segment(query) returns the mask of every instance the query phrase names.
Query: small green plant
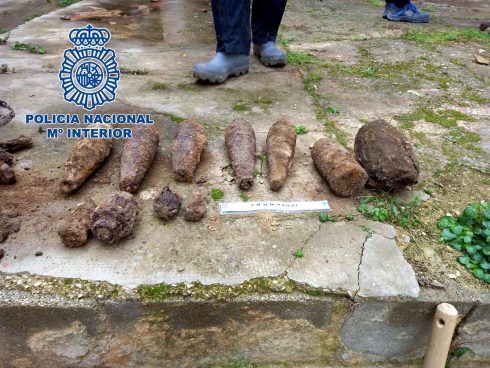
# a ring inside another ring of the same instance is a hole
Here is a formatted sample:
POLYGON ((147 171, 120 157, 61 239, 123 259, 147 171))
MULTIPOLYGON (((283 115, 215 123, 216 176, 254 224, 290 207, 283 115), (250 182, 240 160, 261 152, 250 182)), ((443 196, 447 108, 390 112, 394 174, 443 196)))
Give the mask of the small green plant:
POLYGON ((333 106, 328 106, 326 110, 328 112, 332 114, 338 114, 340 113, 339 109, 333 106))
POLYGON ((372 77, 376 75, 378 71, 378 69, 374 67, 368 67, 363 73, 365 77, 372 77))
POLYGON ((300 66, 304 66, 308 65, 317 64, 319 63, 319 60, 314 56, 310 54, 303 52, 288 52, 287 55, 287 62, 291 65, 300 66))
POLYGON ((27 43, 29 44, 18 42, 14 42, 16 43, 12 46, 12 50, 22 50, 27 51, 31 53, 44 54, 46 53, 46 49, 44 47, 34 44, 27 43))
POLYGON ((253 173, 254 177, 260 177, 262 175, 261 171, 260 171, 256 169, 255 169, 253 173))
POLYGON ((239 102, 234 105, 233 110, 236 111, 241 112, 248 111, 249 109, 249 108, 245 102, 240 100, 239 102))
POLYGON ((450 352, 449 357, 452 358, 459 358, 461 357, 472 350, 468 347, 458 347, 450 352))
POLYGON ((0 27, 0 34, 1 34, 5 33, 9 31, 9 29, 3 28, 0 27))
POLYGON ((246 193, 245 192, 241 192, 240 195, 240 199, 241 197, 242 201, 246 202, 250 200, 251 197, 246 193))
POLYGON ((261 96, 257 96, 254 100, 254 103, 257 104, 267 105, 271 105, 273 102, 270 98, 261 96))
POLYGON ((293 254, 295 258, 303 258, 304 256, 304 254, 302 250, 301 249, 297 249, 293 254))
POLYGON ((367 237, 370 238, 372 237, 373 233, 372 229, 369 226, 363 225, 362 228, 363 231, 367 233, 367 237))
POLYGON ((151 89, 155 91, 158 91, 167 89, 167 85, 166 84, 157 82, 153 84, 151 89))
POLYGON ((324 223, 327 222, 333 222, 336 220, 333 217, 326 213, 321 213, 320 212, 319 217, 320 222, 324 223))
POLYGON ((264 154, 261 154, 259 160, 260 158, 260 173, 262 173, 264 164, 267 162, 268 158, 267 154, 266 153, 262 153, 264 154))
POLYGON ((378 7, 382 7, 385 6, 385 2, 381 0, 368 0, 369 3, 373 5, 378 7))
POLYGON ((355 220, 355 216, 351 214, 349 214, 345 216, 345 219, 348 221, 353 221, 355 220))
POLYGON ((213 200, 217 201, 223 198, 224 197, 224 193, 221 189, 213 188, 211 191, 211 196, 213 200))
POLYGON ((308 129, 303 125, 297 125, 296 124, 295 129, 297 135, 306 134, 308 133, 308 129))
POLYGON ((58 0, 58 2, 59 6, 66 7, 71 5, 77 1, 75 0, 58 0))
POLYGON ((471 271, 476 278, 490 284, 490 202, 482 202, 468 205, 459 217, 448 216, 444 216, 440 218, 437 224, 438 228, 442 230, 440 240, 448 244, 454 249, 463 253, 462 256, 457 257, 457 261, 471 271))
POLYGON ((168 113, 167 113, 163 115, 167 116, 171 121, 172 121, 179 124, 185 120, 185 118, 172 114, 168 113))
POLYGON ((362 199, 357 211, 373 220, 381 222, 387 222, 397 224, 403 228, 407 228, 419 225, 419 220, 417 216, 417 212, 420 206, 420 201, 418 196, 408 203, 402 203, 395 198, 385 193, 380 196, 369 196, 362 199))

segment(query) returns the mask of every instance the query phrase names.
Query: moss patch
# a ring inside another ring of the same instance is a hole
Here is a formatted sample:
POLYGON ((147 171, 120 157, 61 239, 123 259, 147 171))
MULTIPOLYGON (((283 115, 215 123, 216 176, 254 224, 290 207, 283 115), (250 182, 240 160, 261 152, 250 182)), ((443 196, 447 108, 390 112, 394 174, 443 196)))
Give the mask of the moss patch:
POLYGON ((449 109, 443 109, 435 111, 427 107, 421 107, 413 112, 394 116, 395 120, 399 122, 404 129, 410 129, 415 127, 415 122, 421 120, 439 125, 445 128, 452 128, 456 127, 458 121, 463 121, 472 122, 476 120, 473 117, 455 110, 449 109))
POLYGON ((458 28, 454 27, 447 30, 423 29, 411 28, 407 30, 403 37, 408 40, 414 41, 416 42, 433 44, 460 41, 467 41, 482 42, 490 45, 490 35, 480 31, 475 28, 458 28))

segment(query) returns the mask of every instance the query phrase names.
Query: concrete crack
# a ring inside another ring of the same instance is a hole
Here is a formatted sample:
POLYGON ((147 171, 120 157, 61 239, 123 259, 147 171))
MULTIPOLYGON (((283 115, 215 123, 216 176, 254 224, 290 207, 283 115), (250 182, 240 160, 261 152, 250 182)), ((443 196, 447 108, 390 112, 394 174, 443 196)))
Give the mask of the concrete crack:
POLYGON ((362 264, 363 260, 364 252, 366 243, 372 236, 372 234, 371 233, 366 235, 366 238, 363 243, 361 248, 360 261, 357 270, 357 289, 351 298, 353 300, 354 300, 359 292, 361 287, 360 284, 360 268, 362 264))
MULTIPOLYGON (((299 249, 302 251, 304 251, 310 240, 319 232, 321 228, 321 224, 320 224, 317 229, 310 234, 309 235, 303 242, 303 244, 299 249)), ((293 259, 288 266, 287 266, 285 271, 286 275, 288 274, 289 270, 294 264, 294 263, 296 260, 295 256, 293 259)))
MULTIPOLYGON (((452 344, 456 341, 460 334, 460 328, 462 328, 466 323, 469 318, 473 315, 475 311, 480 305, 480 303, 475 303, 470 309, 461 319, 458 323, 455 329, 454 335, 452 340, 452 344)), ((467 343, 468 342, 462 341, 457 345, 463 345, 467 343)), ((456 347, 455 345, 453 348, 456 347)))

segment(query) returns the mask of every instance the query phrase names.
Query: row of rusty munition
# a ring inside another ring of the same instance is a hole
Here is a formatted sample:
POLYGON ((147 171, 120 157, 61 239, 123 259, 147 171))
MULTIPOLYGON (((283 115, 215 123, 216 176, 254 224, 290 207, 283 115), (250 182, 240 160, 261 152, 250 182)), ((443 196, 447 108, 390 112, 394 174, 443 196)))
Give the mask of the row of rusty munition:
MULTIPOLYGON (((399 130, 381 119, 363 126, 356 135, 354 148, 356 159, 342 147, 326 138, 320 139, 312 148, 311 155, 316 168, 328 183, 334 193, 341 196, 351 196, 363 188, 366 182, 373 187, 387 189, 403 187, 417 182, 419 170, 418 162, 410 144, 399 130)), ((132 193, 137 191, 155 156, 159 141, 158 132, 154 126, 139 126, 134 131, 134 138, 125 141, 121 158, 120 189, 132 193)), ((105 159, 110 153, 113 141, 108 139, 83 139, 76 142, 65 165, 60 187, 63 193, 70 193, 78 189, 91 174, 100 167, 105 159)), ((234 172, 240 188, 246 190, 253 186, 256 155, 256 140, 254 131, 249 121, 237 120, 229 124, 225 132, 225 142, 234 172)), ((202 125, 189 119, 178 126, 172 145, 172 168, 177 181, 192 182, 194 174, 201 160, 201 156, 207 145, 207 140, 202 125)), ((266 143, 266 150, 270 188, 274 191, 280 190, 284 185, 294 159, 296 143, 296 133, 292 124, 283 119, 273 124, 268 133, 266 143)))
MULTIPOLYGON (((355 158, 345 149, 327 138, 320 139, 312 148, 311 154, 315 166, 335 194, 342 196, 351 196, 360 191, 366 183, 375 188, 388 189, 403 187, 417 182, 419 170, 418 162, 410 144, 399 130, 381 119, 364 125, 357 134, 355 140, 355 158)), ((121 158, 120 189, 133 194, 137 191, 155 156, 159 141, 158 132, 154 126, 140 126, 134 129, 134 138, 125 141, 121 158)), ((90 175, 98 169, 110 153, 113 141, 109 139, 83 139, 76 142, 64 167, 64 171, 60 186, 62 192, 71 193, 78 189, 90 175)), ((256 155, 256 139, 252 124, 243 120, 237 120, 229 124, 225 132, 225 143, 239 187, 245 191, 253 186, 256 155)), ((192 182, 203 152, 207 146, 207 140, 203 127, 195 121, 189 120, 179 125, 172 144, 172 168, 177 181, 192 182)), ((266 150, 270 188, 275 192, 284 186, 294 159, 296 140, 296 133, 292 124, 284 119, 273 124, 268 133, 266 143, 266 150)))

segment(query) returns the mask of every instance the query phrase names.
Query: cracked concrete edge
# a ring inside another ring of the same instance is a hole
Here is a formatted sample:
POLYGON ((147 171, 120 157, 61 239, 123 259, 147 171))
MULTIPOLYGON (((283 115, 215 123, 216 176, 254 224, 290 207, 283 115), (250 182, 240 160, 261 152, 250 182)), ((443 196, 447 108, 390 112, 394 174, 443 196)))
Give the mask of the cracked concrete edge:
POLYGON ((360 291, 361 288, 360 283, 361 285, 361 280, 360 271, 363 260, 364 252, 366 243, 369 239, 371 237, 370 234, 367 234, 365 239, 362 245, 361 250, 360 260, 357 271, 358 271, 358 277, 357 279, 358 285, 357 289, 353 295, 352 298, 355 300, 360 291))

